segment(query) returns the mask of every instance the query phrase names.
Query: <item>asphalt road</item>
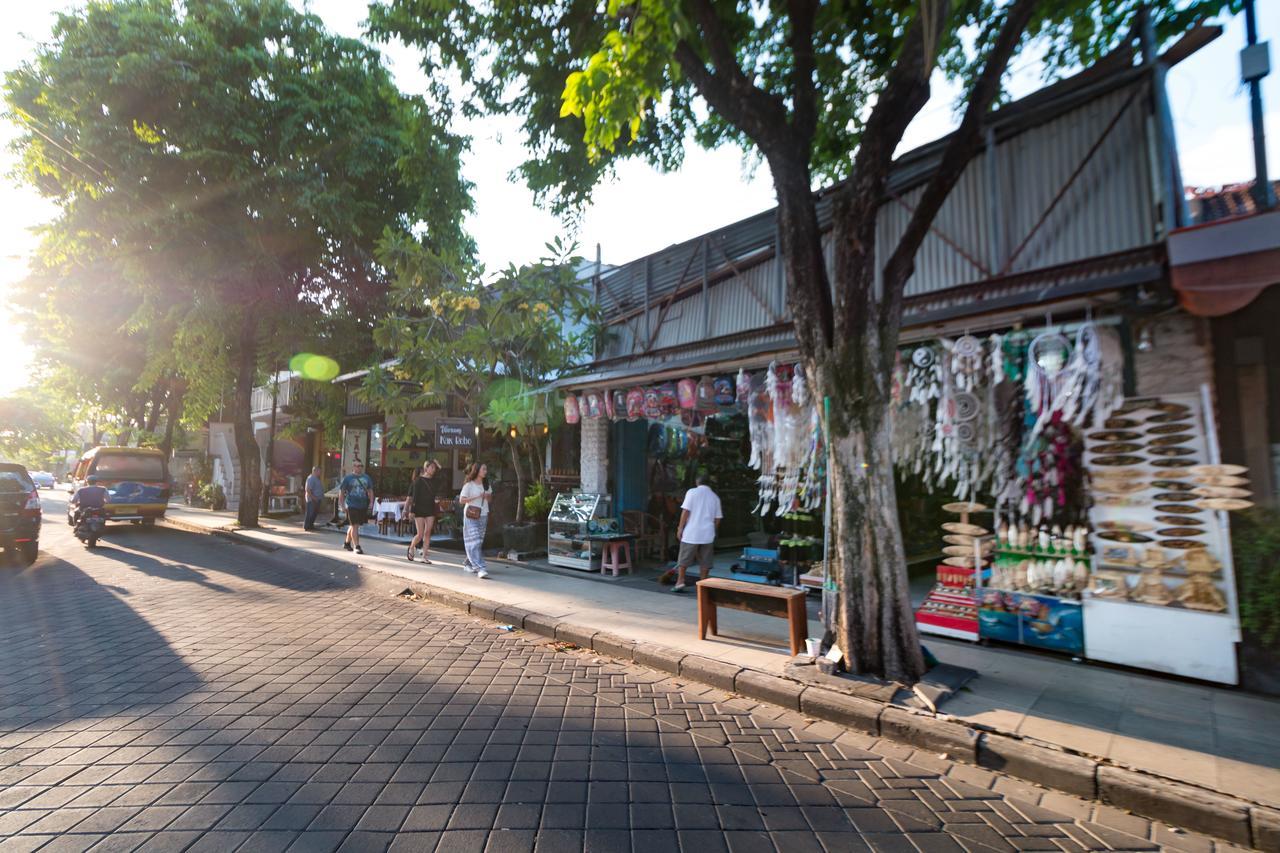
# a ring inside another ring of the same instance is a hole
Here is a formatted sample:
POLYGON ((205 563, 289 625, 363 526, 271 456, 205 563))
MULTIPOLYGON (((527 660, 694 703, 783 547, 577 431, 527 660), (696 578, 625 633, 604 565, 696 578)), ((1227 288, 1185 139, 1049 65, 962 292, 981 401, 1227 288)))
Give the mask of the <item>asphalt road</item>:
MULTIPOLYGON (((35 566, 0 565, 0 850, 192 850, 687 851, 1024 850, 1155 849, 1162 830, 1138 819, 838 729, 629 664, 615 663, 429 604, 376 595, 355 578, 299 569, 239 544, 164 528, 112 527, 99 549, 86 551, 63 524, 63 497, 46 491, 43 552, 35 566)), ((1211 841, 1164 833, 1190 850, 1211 841)))

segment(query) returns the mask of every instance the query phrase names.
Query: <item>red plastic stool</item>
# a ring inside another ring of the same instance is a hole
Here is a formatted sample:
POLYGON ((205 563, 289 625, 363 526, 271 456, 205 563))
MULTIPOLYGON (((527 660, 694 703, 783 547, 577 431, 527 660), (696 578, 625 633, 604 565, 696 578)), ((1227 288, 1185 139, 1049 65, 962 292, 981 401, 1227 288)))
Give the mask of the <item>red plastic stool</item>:
POLYGON ((627 539, 618 541, 604 542, 602 550, 602 563, 601 574, 611 569, 613 577, 617 577, 620 569, 625 569, 629 574, 632 568, 630 543, 627 539))

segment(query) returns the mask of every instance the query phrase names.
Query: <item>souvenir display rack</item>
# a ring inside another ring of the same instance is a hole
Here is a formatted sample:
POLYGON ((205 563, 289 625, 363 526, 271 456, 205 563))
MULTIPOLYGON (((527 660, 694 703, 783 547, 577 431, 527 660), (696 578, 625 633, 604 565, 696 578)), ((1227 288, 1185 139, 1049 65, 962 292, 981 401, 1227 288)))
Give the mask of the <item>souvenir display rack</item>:
POLYGON ((1220 465, 1206 388, 1201 393, 1127 399, 1102 426, 1087 435, 1087 457, 1096 494, 1093 510, 1094 574, 1084 600, 1087 656, 1094 659, 1228 684, 1238 683, 1235 647, 1239 637, 1227 511, 1250 506, 1244 467, 1220 465))
POLYGON ((601 564, 602 542, 587 538, 593 533, 598 532, 599 519, 607 519, 610 515, 610 499, 603 495, 583 493, 558 493, 548 518, 548 562, 556 566, 588 571, 599 571, 601 564))

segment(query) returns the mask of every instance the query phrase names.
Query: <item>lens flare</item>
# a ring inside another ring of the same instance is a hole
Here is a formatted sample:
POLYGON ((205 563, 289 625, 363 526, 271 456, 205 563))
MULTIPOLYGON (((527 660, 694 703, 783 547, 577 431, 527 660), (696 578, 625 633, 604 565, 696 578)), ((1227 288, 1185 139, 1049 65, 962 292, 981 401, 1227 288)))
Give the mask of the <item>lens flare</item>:
POLYGON ((291 358, 289 364, 290 370, 299 374, 305 379, 317 381, 329 381, 335 378, 339 373, 339 365, 335 360, 326 356, 310 353, 299 353, 291 358))

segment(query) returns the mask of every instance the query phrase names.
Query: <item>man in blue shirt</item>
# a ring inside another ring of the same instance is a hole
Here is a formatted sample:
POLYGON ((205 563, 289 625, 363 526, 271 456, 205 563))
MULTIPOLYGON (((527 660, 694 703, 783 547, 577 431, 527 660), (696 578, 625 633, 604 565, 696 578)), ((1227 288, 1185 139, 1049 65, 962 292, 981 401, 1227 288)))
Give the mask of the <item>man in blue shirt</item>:
POLYGON ((75 510, 71 516, 71 520, 73 524, 79 519, 81 510, 92 509, 104 509, 108 498, 108 492, 104 487, 97 485, 98 479, 97 475, 92 475, 88 477, 88 484, 77 490, 71 499, 70 506, 75 510))
POLYGON ((369 509, 374 499, 374 489, 372 479, 364 473, 364 466, 359 460, 353 464, 353 473, 346 476, 341 482, 339 488, 340 494, 339 498, 346 510, 349 527, 344 542, 344 549, 363 554, 359 538, 359 527, 369 519, 369 509))
POLYGON ((318 466, 313 468, 311 474, 306 480, 304 492, 305 512, 304 529, 309 531, 315 529, 315 524, 324 494, 323 482, 320 476, 321 470, 318 466))

